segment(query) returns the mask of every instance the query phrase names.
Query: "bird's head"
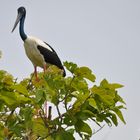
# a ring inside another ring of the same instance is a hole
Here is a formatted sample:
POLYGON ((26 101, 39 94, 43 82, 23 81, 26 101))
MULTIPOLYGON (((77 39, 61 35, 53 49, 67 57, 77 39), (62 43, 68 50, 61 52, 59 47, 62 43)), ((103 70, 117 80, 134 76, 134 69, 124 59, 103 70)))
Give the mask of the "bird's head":
POLYGON ((26 16, 26 9, 23 7, 19 7, 17 11, 18 13, 14 26, 12 30, 12 33, 14 31, 17 25, 22 18, 26 16))

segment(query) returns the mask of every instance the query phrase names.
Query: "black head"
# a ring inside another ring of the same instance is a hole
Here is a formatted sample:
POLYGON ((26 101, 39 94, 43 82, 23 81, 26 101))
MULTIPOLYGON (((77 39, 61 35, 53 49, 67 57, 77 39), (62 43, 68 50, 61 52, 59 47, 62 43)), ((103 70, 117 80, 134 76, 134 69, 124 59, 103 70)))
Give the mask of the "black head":
POLYGON ((26 9, 23 7, 19 7, 17 11, 18 11, 18 13, 14 26, 12 30, 12 33, 14 31, 17 25, 22 18, 26 16, 26 9))
POLYGON ((23 16, 27 15, 26 14, 26 9, 23 7, 19 7, 17 10, 19 15, 19 13, 23 16))

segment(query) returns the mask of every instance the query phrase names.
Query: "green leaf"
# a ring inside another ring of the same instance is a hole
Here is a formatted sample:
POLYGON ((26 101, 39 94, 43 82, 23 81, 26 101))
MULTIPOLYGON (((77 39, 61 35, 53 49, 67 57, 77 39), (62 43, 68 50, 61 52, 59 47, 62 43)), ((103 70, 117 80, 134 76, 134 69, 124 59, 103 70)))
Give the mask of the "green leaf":
POLYGON ((106 79, 103 79, 100 84, 100 86, 106 88, 114 90, 120 88, 124 87, 123 86, 123 85, 116 83, 111 84, 109 83, 108 82, 106 79))
POLYGON ((68 61, 64 62, 64 65, 67 69, 68 70, 72 73, 74 73, 75 69, 76 71, 77 65, 77 64, 70 62, 66 62, 68 61))
POLYGON ((110 84, 110 86, 112 89, 116 89, 124 87, 123 85, 116 83, 112 83, 114 84, 110 84))
POLYGON ((75 129, 71 128, 72 129, 68 129, 67 132, 72 134, 73 136, 75 129))
POLYGON ((48 134, 48 130, 45 126, 42 120, 43 119, 37 119, 33 121, 33 128, 32 128, 34 133, 37 135, 43 137, 41 138, 45 138, 48 134))
POLYGON ((105 87, 105 88, 108 87, 108 83, 109 84, 107 80, 105 79, 103 79, 100 84, 100 86, 105 87))
POLYGON ((65 131, 61 131, 57 133, 56 133, 54 137, 54 140, 75 140, 75 139, 71 133, 65 131))
POLYGON ((98 110, 98 107, 94 98, 90 98, 89 100, 88 98, 89 104, 90 105, 94 108, 98 110))
POLYGON ((120 97, 116 92, 115 96, 115 100, 116 102, 120 102, 124 104, 126 104, 124 100, 123 101, 122 97, 120 97))
POLYGON ((29 95, 27 88, 26 90, 26 86, 25 88, 22 84, 18 84, 16 85, 12 85, 11 88, 16 91, 24 95, 28 96, 28 93, 29 95))
POLYGON ((3 140, 4 138, 4 127, 2 123, 0 123, 0 139, 3 140))
POLYGON ((110 105, 108 106, 115 104, 115 100, 114 102, 115 96, 115 91, 110 90, 106 90, 106 89, 99 87, 95 86, 91 89, 94 94, 99 96, 102 101, 103 102, 107 105, 110 105))
POLYGON ((87 79, 93 82, 94 82, 96 78, 94 74, 92 74, 92 71, 87 67, 79 67, 81 68, 77 68, 74 73, 76 75, 87 79))
POLYGON ((61 75, 57 75, 53 74, 55 75, 45 75, 45 79, 48 86, 47 89, 48 87, 54 90, 59 90, 64 88, 65 83, 64 79, 61 75))
POLYGON ((9 86, 13 84, 13 76, 11 75, 7 72, 3 70, 0 70, 0 83, 3 83, 5 87, 6 86, 9 86))
POLYGON ((88 86, 86 80, 76 77, 76 79, 75 77, 71 84, 71 88, 72 87, 77 91, 86 91, 84 92, 88 91, 88 86))
POLYGON ((117 126, 118 125, 117 117, 116 114, 113 113, 112 112, 109 112, 105 114, 105 120, 108 123, 109 126, 112 126, 111 121, 114 123, 115 126, 117 126), (109 120, 109 118, 111 119, 109 120), (112 120, 110 121, 110 120, 112 120))
POLYGON ((80 133, 80 132, 84 132, 91 136, 92 135, 92 131, 89 125, 83 121, 82 120, 78 120, 76 124, 75 123, 75 127, 76 131, 80 133))
POLYGON ((8 118, 7 125, 9 130, 15 135, 21 137, 21 131, 23 131, 23 125, 19 123, 18 118, 14 115, 10 115, 8 118))
POLYGON ((0 94, 0 100, 4 101, 6 105, 10 107, 11 108, 15 108, 19 106, 21 104, 25 103, 30 102, 30 99, 26 97, 23 97, 25 96, 18 94, 20 93, 14 92, 2 91, 0 94))
POLYGON ((85 110, 87 109, 81 111, 77 113, 76 112, 76 117, 81 120, 85 120, 85 121, 93 117, 95 117, 95 114, 89 110, 85 110))
POLYGON ((5 105, 3 101, 1 99, 0 101, 0 112, 2 112, 4 108, 4 104, 5 105))
POLYGON ((32 108, 31 107, 27 107, 25 108, 21 108, 20 111, 19 115, 20 113, 20 115, 26 122, 31 121, 32 117, 33 117, 32 108))
POLYGON ((126 123, 123 116, 121 111, 117 108, 114 108, 113 110, 117 115, 124 124, 126 124, 126 123))
POLYGON ((0 93, 0 100, 3 100, 7 105, 11 107, 17 105, 18 99, 15 94, 16 93, 11 92, 8 92, 4 91, 0 93))
MULTIPOLYGON (((108 125, 109 126, 111 127, 112 125, 111 120, 110 122, 109 118, 104 118, 104 120, 108 125)), ((101 122, 102 122, 102 121, 101 120, 101 122)))
POLYGON ((117 118, 115 114, 111 113, 111 119, 115 125, 116 126, 118 126, 118 123, 117 118))
POLYGON ((35 94, 36 95, 35 99, 36 103, 39 103, 43 98, 43 100, 42 104, 45 100, 44 95, 44 91, 40 89, 36 91, 35 94))
POLYGON ((21 137, 22 136, 21 132, 23 131, 23 126, 20 124, 16 124, 12 127, 11 128, 10 130, 15 134, 17 135, 15 136, 21 137))
POLYGON ((46 75, 56 75, 54 76, 58 75, 62 75, 62 70, 58 68, 58 67, 54 65, 50 65, 47 69, 46 71, 46 75))
POLYGON ((30 103, 31 101, 31 99, 27 97, 23 96, 18 93, 15 92, 16 98, 17 96, 18 102, 19 104, 30 103))
POLYGON ((66 113, 64 120, 64 123, 69 126, 71 126, 75 124, 77 120, 77 118, 71 115, 67 115, 66 113))

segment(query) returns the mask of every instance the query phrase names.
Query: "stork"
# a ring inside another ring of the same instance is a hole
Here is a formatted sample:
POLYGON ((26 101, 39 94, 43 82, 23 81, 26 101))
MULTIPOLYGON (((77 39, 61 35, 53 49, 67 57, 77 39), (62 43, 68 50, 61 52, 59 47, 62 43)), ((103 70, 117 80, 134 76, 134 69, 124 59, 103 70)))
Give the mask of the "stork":
POLYGON ((44 73, 46 69, 49 65, 54 65, 61 69, 63 72, 63 76, 65 76, 66 75, 65 70, 57 54, 53 48, 47 43, 37 38, 32 36, 28 36, 24 31, 24 23, 26 15, 26 9, 23 7, 19 7, 17 11, 18 11, 18 14, 13 28, 12 31, 13 32, 18 24, 20 22, 19 29, 20 36, 24 43, 24 46, 27 57, 29 58, 32 63, 34 67, 34 72, 36 79, 37 80, 38 80, 37 73, 37 67, 40 67, 44 69, 44 73))

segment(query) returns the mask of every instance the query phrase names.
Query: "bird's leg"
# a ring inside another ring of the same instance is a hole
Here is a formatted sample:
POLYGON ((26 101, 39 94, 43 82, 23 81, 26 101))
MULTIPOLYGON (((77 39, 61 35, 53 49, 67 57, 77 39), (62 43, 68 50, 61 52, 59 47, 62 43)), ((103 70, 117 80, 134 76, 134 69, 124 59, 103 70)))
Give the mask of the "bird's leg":
POLYGON ((37 74, 37 68, 38 67, 34 66, 34 72, 36 80, 37 81, 39 81, 37 74))
POLYGON ((44 64, 43 69, 45 74, 47 68, 47 64, 44 64))

